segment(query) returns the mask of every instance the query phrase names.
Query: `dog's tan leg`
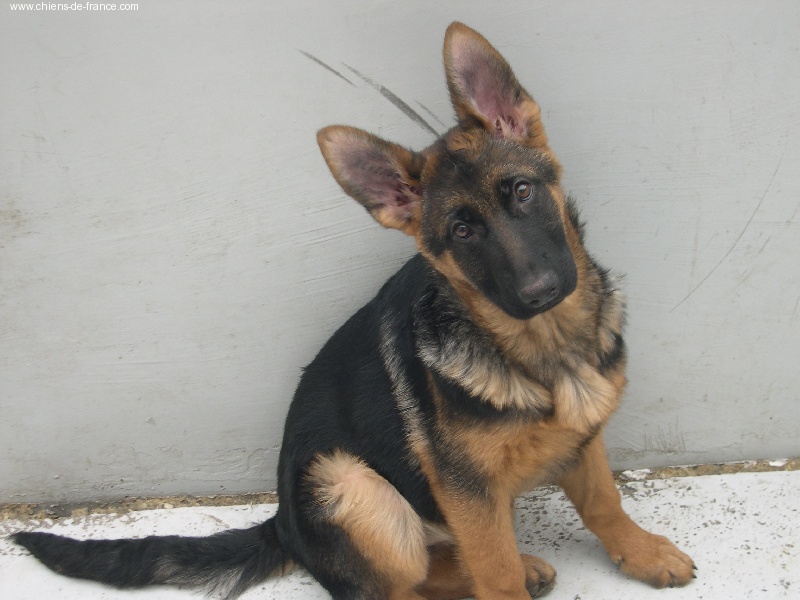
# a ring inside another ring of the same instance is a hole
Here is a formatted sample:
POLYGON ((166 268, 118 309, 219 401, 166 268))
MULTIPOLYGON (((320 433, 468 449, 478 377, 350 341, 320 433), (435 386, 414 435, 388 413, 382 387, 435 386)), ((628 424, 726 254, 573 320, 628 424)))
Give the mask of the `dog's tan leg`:
MULTIPOLYGON (((459 559, 454 547, 447 545, 439 545, 431 549, 431 559, 427 579, 417 590, 420 594, 428 600, 457 600, 475 597, 474 587, 472 580, 459 559)), ((556 571, 547 563, 539 558, 523 554, 521 558, 526 571, 526 586, 529 593, 534 597, 542 596, 551 590, 555 582, 556 571)))
POLYGON ((691 558, 681 551, 665 537, 649 533, 634 523, 622 509, 620 496, 608 464, 602 435, 597 435, 585 449, 581 460, 577 467, 565 474, 558 482, 576 507, 584 523, 602 542, 611 558, 626 574, 657 587, 685 585, 694 577, 694 566, 691 558))
MULTIPOLYGON (((457 543, 460 558, 473 583, 472 591, 478 600, 529 600, 550 590, 555 580, 555 570, 542 559, 520 555, 517 549, 513 525, 513 507, 510 497, 498 502, 487 499, 461 498, 445 493, 440 504, 457 543)), ((446 598, 449 596, 429 596, 433 598, 446 598)))

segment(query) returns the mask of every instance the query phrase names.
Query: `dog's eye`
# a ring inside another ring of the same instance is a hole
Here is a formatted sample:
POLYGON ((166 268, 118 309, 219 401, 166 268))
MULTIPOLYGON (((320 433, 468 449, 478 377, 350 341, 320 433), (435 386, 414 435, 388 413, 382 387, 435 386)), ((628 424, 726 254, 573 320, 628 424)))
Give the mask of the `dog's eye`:
POLYGON ((521 202, 524 202, 530 199, 533 194, 534 185, 529 182, 524 180, 520 180, 514 184, 514 194, 517 200, 521 202))
POLYGON ((466 224, 462 222, 458 222, 453 225, 452 230, 453 235, 459 238, 463 239, 467 239, 473 235, 473 230, 466 224))

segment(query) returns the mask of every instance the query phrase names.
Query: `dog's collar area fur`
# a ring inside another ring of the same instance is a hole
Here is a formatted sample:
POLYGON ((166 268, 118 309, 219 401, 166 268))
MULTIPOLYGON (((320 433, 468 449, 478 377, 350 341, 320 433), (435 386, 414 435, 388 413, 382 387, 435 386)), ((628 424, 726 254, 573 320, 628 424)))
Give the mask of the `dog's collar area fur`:
MULTIPOLYGON (((616 281, 602 272, 598 277, 600 301, 601 305, 594 335, 599 338, 603 354, 586 356, 576 353, 571 346, 554 344, 552 354, 540 357, 537 364, 519 364, 508 356, 487 331, 476 324, 469 311, 456 293, 443 278, 435 277, 412 309, 415 341, 418 356, 428 368, 500 412, 510 411, 527 413, 531 416, 542 418, 554 417, 564 425, 582 431, 591 431, 605 421, 616 408, 619 400, 616 388, 604 375, 624 359, 624 345, 620 334, 624 319, 624 300, 616 285, 616 281)), ((542 320, 558 319, 557 315, 545 313, 532 318, 542 320)), ((536 327, 531 327, 526 335, 535 335, 536 327)))

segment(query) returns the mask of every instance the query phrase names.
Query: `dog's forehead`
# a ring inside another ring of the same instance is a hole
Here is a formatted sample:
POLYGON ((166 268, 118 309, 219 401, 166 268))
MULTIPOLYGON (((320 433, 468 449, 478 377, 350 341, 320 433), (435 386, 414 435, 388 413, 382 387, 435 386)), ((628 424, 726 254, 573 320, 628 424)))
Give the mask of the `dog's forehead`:
POLYGON ((549 150, 533 148, 512 141, 479 134, 467 134, 457 130, 444 138, 431 149, 423 179, 423 185, 427 191, 426 197, 437 204, 437 208, 448 211, 469 204, 475 209, 490 211, 497 208, 497 192, 501 184, 517 177, 524 177, 550 185, 558 183, 560 166, 549 150))

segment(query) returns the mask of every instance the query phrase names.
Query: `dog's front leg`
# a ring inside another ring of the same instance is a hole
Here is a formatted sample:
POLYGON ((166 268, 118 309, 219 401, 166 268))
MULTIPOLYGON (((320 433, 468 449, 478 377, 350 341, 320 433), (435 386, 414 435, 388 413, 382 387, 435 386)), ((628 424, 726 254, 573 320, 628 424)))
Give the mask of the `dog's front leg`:
POLYGON ((494 499, 467 497, 462 491, 451 494, 444 493, 440 501, 446 520, 456 539, 459 555, 472 580, 474 596, 479 600, 529 600, 547 593, 554 586, 556 573, 552 566, 539 558, 520 554, 517 548, 513 524, 513 504, 511 498, 494 499))
POLYGON ((626 574, 657 587, 685 585, 694 577, 694 566, 692 560, 665 537, 647 532, 632 521, 622 508, 620 495, 609 467, 602 435, 597 435, 586 448, 578 466, 564 475, 558 482, 577 509, 584 523, 602 542, 611 558, 626 574))

